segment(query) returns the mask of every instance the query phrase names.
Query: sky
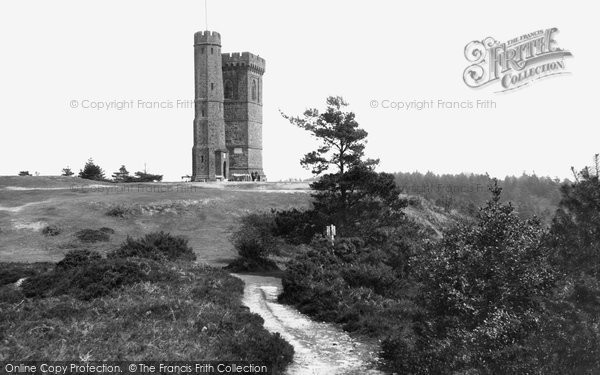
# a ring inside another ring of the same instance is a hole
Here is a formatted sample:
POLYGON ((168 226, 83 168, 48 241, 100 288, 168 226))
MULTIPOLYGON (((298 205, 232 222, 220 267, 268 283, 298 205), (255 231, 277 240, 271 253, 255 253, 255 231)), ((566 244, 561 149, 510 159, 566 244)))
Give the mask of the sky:
POLYGON ((381 159, 379 170, 388 172, 485 173, 499 177, 526 173, 563 178, 570 177, 570 166, 583 167, 600 151, 597 112, 599 79, 595 4, 591 2, 527 1, 456 1, 208 0, 206 17, 204 1, 105 0, 101 1, 25 0, 0 4, 0 175, 14 175, 22 170, 55 176, 68 164, 76 173, 90 157, 110 175, 123 164, 131 171, 143 170, 164 175, 167 181, 180 181, 182 176, 191 174, 193 107, 185 104, 194 97, 193 33, 207 28, 221 33, 223 52, 251 52, 267 59, 263 84, 263 156, 265 173, 270 180, 311 177, 298 163, 302 155, 316 148, 317 141, 282 118, 279 111, 298 116, 308 107, 324 108, 327 95, 344 96, 361 126, 369 132, 366 156, 381 159), (503 42, 537 30, 558 27, 557 45, 572 52, 573 57, 565 59, 567 74, 540 80, 518 90, 497 94, 498 84, 474 90, 463 83, 463 72, 469 64, 463 53, 467 43, 491 36, 503 42), (496 108, 437 108, 438 101, 444 102, 493 101, 496 108), (437 107, 419 110, 389 109, 391 102, 433 101, 437 107), (132 108, 85 109, 94 103, 132 102, 132 108), (171 103, 172 108, 147 108, 147 102, 171 103))

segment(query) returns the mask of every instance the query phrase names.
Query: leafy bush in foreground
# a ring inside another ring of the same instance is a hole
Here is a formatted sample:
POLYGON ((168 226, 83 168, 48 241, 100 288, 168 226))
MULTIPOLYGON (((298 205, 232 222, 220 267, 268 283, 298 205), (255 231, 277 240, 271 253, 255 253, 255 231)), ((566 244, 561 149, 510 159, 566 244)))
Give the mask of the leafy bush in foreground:
POLYGON ((196 256, 192 249, 188 244, 188 240, 181 236, 175 236, 165 232, 161 231, 147 234, 143 237, 136 239, 128 237, 118 250, 113 251, 108 254, 108 258, 122 258, 135 257, 152 259, 157 261, 168 260, 179 260, 194 261, 196 256))
MULTIPOLYGON (((23 358, 33 358, 44 360, 63 358, 78 358, 89 353, 94 361, 118 361, 122 360, 165 361, 176 359, 182 361, 242 361, 262 362, 271 369, 278 368, 272 374, 282 374, 292 359, 294 349, 278 335, 267 332, 260 317, 239 306, 243 290, 242 281, 219 269, 184 263, 164 263, 165 277, 122 286, 118 291, 90 300, 78 299, 69 294, 46 298, 25 298, 9 286, 0 288, 0 356, 2 361, 16 361, 23 358)), ((150 271, 146 266, 155 262, 141 259, 138 267, 150 271)), ((130 262, 134 259, 115 259, 120 262, 130 262)), ((4 264, 0 263, 0 269, 4 269, 4 264)))
POLYGON ((54 267, 52 263, 35 263, 31 264, 23 263, 0 263, 0 287, 4 285, 11 284, 16 282, 20 279, 30 277, 42 273, 46 272, 54 267))
POLYGON ((573 296, 573 285, 565 284, 563 277, 550 262, 551 251, 543 245, 544 231, 537 219, 521 220, 511 205, 500 203, 500 188, 496 185, 491 188, 493 198, 481 209, 476 223, 461 226, 446 233, 442 241, 429 247, 412 260, 421 286, 415 300, 421 312, 412 316, 412 324, 408 332, 395 331, 382 343, 383 357, 395 372, 406 374, 434 373, 440 374, 591 374, 599 368, 600 344, 600 331, 592 316, 577 307, 573 296))
POLYGON ((232 239, 233 245, 237 250, 239 255, 244 258, 249 258, 253 259, 264 258, 276 252, 277 241, 273 234, 274 228, 274 215, 269 213, 252 213, 241 218, 241 224, 238 230, 232 234, 232 239))

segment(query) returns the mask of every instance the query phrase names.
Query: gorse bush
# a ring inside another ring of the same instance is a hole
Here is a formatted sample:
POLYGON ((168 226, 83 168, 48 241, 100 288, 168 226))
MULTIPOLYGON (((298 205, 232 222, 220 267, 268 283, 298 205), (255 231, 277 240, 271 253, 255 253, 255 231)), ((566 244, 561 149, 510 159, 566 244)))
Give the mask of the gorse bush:
POLYGON ((119 249, 113 251, 107 254, 109 258, 122 258, 135 257, 152 259, 157 261, 168 260, 181 260, 192 261, 196 259, 196 255, 188 244, 188 240, 181 236, 175 236, 165 232, 162 231, 158 232, 153 232, 148 234, 143 237, 136 239, 128 237, 119 249))
POLYGON ((123 286, 145 281, 154 281, 167 280, 170 276, 168 270, 160 264, 151 260, 139 259, 113 259, 97 258, 93 253, 85 255, 81 252, 69 256, 68 260, 59 267, 57 266, 53 271, 26 279, 22 285, 22 292, 27 297, 44 298, 68 294, 79 299, 88 300, 106 295, 123 286))
POLYGON ((82 266, 86 266, 93 262, 100 261, 102 258, 101 254, 95 251, 86 250, 82 249, 78 249, 69 251, 62 260, 57 263, 56 268, 60 270, 67 270, 78 267, 82 266))

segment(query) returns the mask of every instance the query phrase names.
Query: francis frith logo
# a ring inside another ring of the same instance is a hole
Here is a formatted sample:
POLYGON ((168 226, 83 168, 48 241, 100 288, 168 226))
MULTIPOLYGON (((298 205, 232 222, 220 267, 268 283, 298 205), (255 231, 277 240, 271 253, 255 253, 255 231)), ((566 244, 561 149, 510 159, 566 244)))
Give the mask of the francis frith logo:
POLYGON ((480 41, 473 41, 466 45, 464 52, 466 59, 472 64, 464 70, 463 79, 466 85, 473 88, 479 88, 496 82, 501 86, 497 92, 509 91, 525 86, 538 79, 559 75, 567 73, 564 58, 572 56, 571 52, 558 47, 555 37, 558 32, 556 27, 543 30, 538 30, 512 39, 506 42, 502 43, 491 37, 486 38, 480 41))

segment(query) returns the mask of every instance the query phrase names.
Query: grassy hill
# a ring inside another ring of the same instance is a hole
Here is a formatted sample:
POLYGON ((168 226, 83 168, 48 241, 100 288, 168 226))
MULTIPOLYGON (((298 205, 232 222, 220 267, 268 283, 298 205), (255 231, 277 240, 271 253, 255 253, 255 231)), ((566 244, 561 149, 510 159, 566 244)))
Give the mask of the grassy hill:
POLYGON ((246 213, 259 210, 309 207, 309 197, 306 184, 290 183, 230 183, 222 184, 174 183, 112 184, 67 177, 0 177, 0 260, 14 262, 58 261, 71 249, 84 247, 104 253, 114 248, 129 236, 140 236, 148 232, 162 230, 187 237, 200 262, 221 265, 236 256, 227 237, 238 218, 246 213), (74 235, 83 229, 98 229, 103 227, 115 230, 107 242, 83 243, 74 235), (48 237, 42 233, 46 225, 59 228, 60 234, 48 237))

